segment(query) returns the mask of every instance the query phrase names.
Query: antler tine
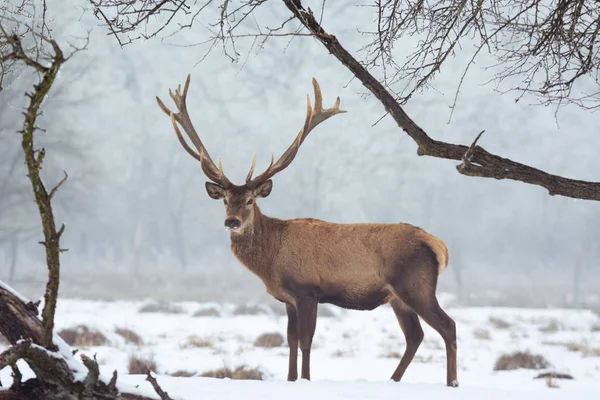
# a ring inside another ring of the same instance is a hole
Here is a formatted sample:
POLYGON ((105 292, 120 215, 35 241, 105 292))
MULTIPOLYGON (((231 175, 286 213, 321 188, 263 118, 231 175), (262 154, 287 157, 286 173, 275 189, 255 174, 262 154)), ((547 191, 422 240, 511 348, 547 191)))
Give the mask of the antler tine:
POLYGON ((322 122, 335 115, 341 113, 347 112, 339 108, 340 104, 340 99, 338 96, 333 107, 326 109, 322 109, 322 95, 318 81, 314 77, 312 80, 315 99, 314 109, 311 105, 310 97, 307 94, 307 110, 304 125, 290 146, 275 163, 271 162, 270 166, 261 174, 251 180, 247 180, 246 185, 251 188, 255 187, 274 176, 277 173, 288 167, 294 159, 301 145, 310 132, 318 125, 322 122))
POLYGON ((257 155, 255 152, 253 159, 251 167, 248 174, 246 178, 246 182, 247 182, 251 181, 252 177, 256 164, 257 159, 257 155))
POLYGON ((231 187, 233 185, 223 172, 220 160, 218 168, 211 158, 198 135, 192 123, 187 110, 186 99, 192 75, 188 74, 184 85, 182 93, 180 84, 175 91, 169 88, 169 94, 178 109, 178 113, 173 113, 163 102, 157 95, 156 99, 158 104, 162 111, 170 117, 172 123, 179 142, 190 155, 200 161, 202 169, 208 178, 218 184, 225 188, 231 187), (185 132, 196 148, 197 152, 191 149, 178 128, 178 124, 182 127, 185 132))

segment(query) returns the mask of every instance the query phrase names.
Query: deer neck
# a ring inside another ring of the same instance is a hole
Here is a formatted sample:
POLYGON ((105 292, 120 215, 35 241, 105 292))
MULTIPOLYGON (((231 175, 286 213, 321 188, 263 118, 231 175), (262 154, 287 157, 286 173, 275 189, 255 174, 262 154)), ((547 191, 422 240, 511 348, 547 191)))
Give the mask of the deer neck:
POLYGON ((254 206, 254 217, 252 223, 241 234, 230 234, 232 252, 240 262, 264 281, 271 276, 273 260, 279 250, 281 234, 281 226, 283 221, 279 220, 263 215, 256 204, 254 206))

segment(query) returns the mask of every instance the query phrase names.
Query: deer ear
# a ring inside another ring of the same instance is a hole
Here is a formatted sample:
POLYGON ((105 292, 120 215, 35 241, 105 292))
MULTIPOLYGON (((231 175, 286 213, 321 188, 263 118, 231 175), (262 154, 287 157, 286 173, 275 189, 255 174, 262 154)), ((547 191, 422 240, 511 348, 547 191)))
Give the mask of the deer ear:
POLYGON ((260 184, 254 191, 254 195, 257 197, 266 198, 271 192, 273 184, 272 180, 268 180, 260 184))
POLYGON ((205 185, 208 194, 212 199, 219 200, 225 198, 226 194, 225 189, 223 189, 220 185, 210 182, 206 182, 205 185))

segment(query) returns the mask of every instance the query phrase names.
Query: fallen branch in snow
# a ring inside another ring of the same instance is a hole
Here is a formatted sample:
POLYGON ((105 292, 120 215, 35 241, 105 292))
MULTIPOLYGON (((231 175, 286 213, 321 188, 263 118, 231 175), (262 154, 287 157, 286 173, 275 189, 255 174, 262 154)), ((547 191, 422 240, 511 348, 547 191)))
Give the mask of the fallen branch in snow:
MULTIPOLYGON (((8 392, 0 392, 0 400, 14 398, 35 400, 59 398, 63 399, 110 400, 150 400, 150 398, 134 393, 120 393, 116 386, 117 377, 116 370, 110 380, 101 376, 96 359, 81 355, 82 362, 76 360, 70 347, 55 334, 52 342, 57 351, 49 351, 40 344, 44 329, 42 322, 37 316, 37 311, 33 303, 28 302, 20 295, 5 285, 0 283, 0 333, 8 339, 12 346, 0 355, 0 370, 7 367, 16 368, 16 361, 21 360, 26 362, 34 373, 36 378, 22 382, 16 378, 8 392)), ((161 395, 165 393, 159 386, 160 392, 156 391, 162 399, 170 399, 161 395)))
POLYGON ((151 383, 151 384, 158 395, 160 396, 161 400, 172 400, 172 399, 160 386, 150 370, 148 370, 146 380, 151 383))

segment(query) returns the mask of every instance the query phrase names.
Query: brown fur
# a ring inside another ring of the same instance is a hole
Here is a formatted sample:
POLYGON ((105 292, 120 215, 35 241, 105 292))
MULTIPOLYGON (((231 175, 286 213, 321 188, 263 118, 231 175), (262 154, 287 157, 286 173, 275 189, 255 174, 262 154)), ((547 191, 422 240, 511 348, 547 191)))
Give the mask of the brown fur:
POLYGON ((211 197, 223 199, 226 204, 226 219, 239 221, 239 229, 231 230, 231 250, 239 261, 262 280, 268 293, 287 305, 288 317, 288 342, 290 346, 290 363, 288 379, 293 380, 297 378, 296 364, 298 343, 303 352, 302 377, 309 379, 310 349, 316 323, 317 303, 329 303, 349 309, 370 310, 387 303, 391 304, 407 339, 407 350, 391 379, 400 380, 420 343, 423 335, 417 314, 441 333, 447 345, 448 367, 447 384, 456 386, 456 342, 454 322, 440 308, 435 297, 438 275, 448 264, 448 249, 441 240, 419 228, 408 224, 336 224, 313 219, 280 220, 263 215, 254 200, 270 193, 272 182, 268 181, 253 190, 240 185, 226 190, 208 182, 207 188, 211 197))

